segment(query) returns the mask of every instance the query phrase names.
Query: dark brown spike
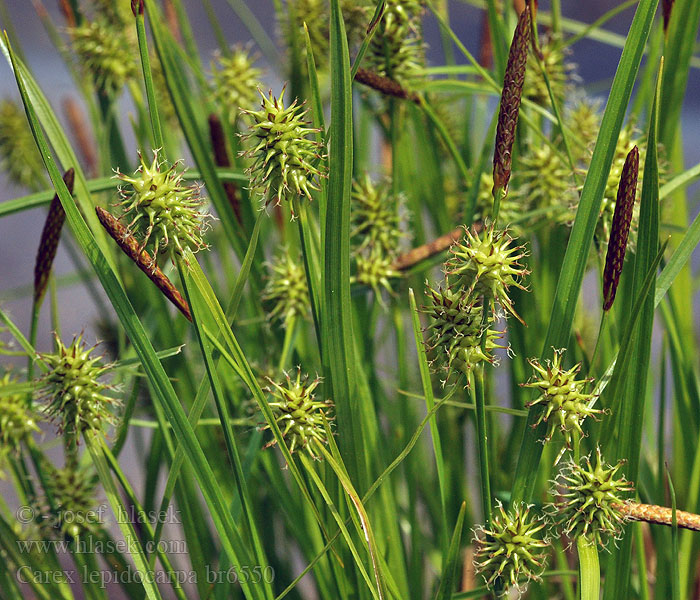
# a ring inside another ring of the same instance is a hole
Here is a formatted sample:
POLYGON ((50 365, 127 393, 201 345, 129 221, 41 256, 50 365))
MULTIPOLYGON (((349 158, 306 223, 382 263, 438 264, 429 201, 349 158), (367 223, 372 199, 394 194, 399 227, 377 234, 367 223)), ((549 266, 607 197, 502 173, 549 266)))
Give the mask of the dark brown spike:
POLYGON ((664 33, 667 33, 673 7, 675 0, 662 0, 662 5, 663 23, 664 33))
POLYGON ((603 286, 603 293, 604 299, 603 310, 607 311, 613 306, 625 255, 636 196, 639 161, 639 150, 635 145, 627 155, 621 176, 608 246, 604 271, 603 286))
POLYGON ((484 68, 489 69, 493 64, 493 46, 490 29, 488 18, 488 13, 484 11, 481 22, 479 57, 479 62, 484 68))
POLYGON ((494 183, 494 194, 499 190, 507 191, 509 180, 511 175, 512 151, 520 107, 531 34, 530 9, 528 5, 520 14, 511 45, 505 73, 497 125, 494 159, 493 179, 494 183))
MULTIPOLYGON (((65 211, 56 193, 52 200, 42 232, 35 262, 34 277, 34 302, 39 303, 45 294, 52 267, 56 254, 62 228, 65 221, 65 211)), ((74 169, 70 168, 64 173, 63 180, 68 190, 72 195, 74 183, 74 169)))
POLYGON ((135 17, 139 16, 144 14, 144 0, 132 0, 131 5, 132 11, 135 17))
MULTIPOLYGON (((220 167, 229 167, 231 164, 226 145, 225 135, 220 118, 214 113, 209 115, 208 120, 210 135, 216 165, 220 167)), ((241 210, 241 201, 238 188, 234 182, 228 181, 222 183, 230 204, 232 208, 239 225, 243 225, 241 210)))
POLYGON ((120 222, 112 215, 100 207, 95 207, 98 218, 105 229, 129 258, 142 270, 161 291, 181 312, 188 320, 192 321, 191 313, 188 304, 166 275, 159 269, 154 258, 147 251, 142 250, 138 242, 120 222))
POLYGON ((382 76, 372 71, 360 67, 357 71, 355 76, 355 80, 384 94, 388 96, 409 100, 415 103, 420 103, 420 99, 418 95, 405 89, 397 82, 392 79, 382 76))

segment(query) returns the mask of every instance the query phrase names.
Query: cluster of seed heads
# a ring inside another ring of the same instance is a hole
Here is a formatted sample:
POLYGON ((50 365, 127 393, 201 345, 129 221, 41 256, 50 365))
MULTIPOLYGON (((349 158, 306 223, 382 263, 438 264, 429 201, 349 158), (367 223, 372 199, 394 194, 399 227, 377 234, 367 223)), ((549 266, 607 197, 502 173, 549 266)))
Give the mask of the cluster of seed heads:
POLYGON ((79 60, 82 67, 91 77, 96 87, 110 95, 120 91, 127 81, 135 78, 138 72, 137 65, 133 57, 137 55, 130 45, 128 37, 122 34, 122 29, 117 28, 105 18, 99 18, 93 21, 84 20, 80 25, 69 29, 73 49, 79 60))
POLYGON ((247 171, 252 189, 260 192, 266 205, 272 202, 279 204, 303 196, 311 200, 313 190, 318 190, 317 178, 324 176, 322 164, 322 144, 315 137, 319 130, 309 127, 306 118, 307 110, 295 100, 290 106, 285 107, 283 99, 284 89, 279 98, 275 98, 270 90, 268 97, 258 90, 262 98, 261 111, 242 111, 251 117, 252 121, 249 132, 243 138, 250 141, 252 147, 243 153, 244 157, 249 158, 252 162, 247 171))
POLYGON ((216 63, 212 67, 215 98, 219 106, 227 117, 233 126, 237 123, 241 109, 248 110, 254 107, 256 96, 256 90, 260 84, 262 71, 254 66, 255 58, 247 48, 235 46, 225 55, 219 52, 215 55, 216 63))
MULTIPOLYGON (((562 45, 561 39, 556 36, 548 36, 539 47, 541 61, 536 61, 544 67, 552 92, 558 106, 562 103, 571 87, 574 66, 565 62, 566 50, 562 45)), ((543 106, 550 106, 551 102, 549 92, 542 69, 535 62, 534 51, 531 51, 528 59, 523 96, 543 106)))
POLYGON ((528 408, 539 406, 541 411, 535 425, 547 422, 547 432, 543 441, 549 442, 558 428, 564 436, 567 446, 571 447, 574 434, 585 435, 581 426, 586 417, 602 414, 603 410, 591 408, 597 396, 585 392, 586 387, 591 383, 591 379, 576 379, 581 367, 580 363, 567 370, 562 365, 563 349, 554 350, 554 356, 543 365, 536 359, 527 359, 534 371, 534 376, 522 386, 538 390, 540 394, 537 398, 527 404, 528 408))
MULTIPOLYGON (((286 0, 286 12, 281 14, 280 30, 291 54, 297 53, 296 58, 304 67, 306 63, 305 24, 308 31, 316 68, 325 73, 329 65, 330 33, 331 12, 330 3, 324 0, 286 0)), ((366 29, 374 9, 374 3, 370 0, 340 0, 339 4, 342 15, 349 44, 351 47, 360 42, 366 34, 366 29)))
POLYGON ((10 454, 18 452, 23 441, 34 432, 39 430, 35 418, 27 406, 26 396, 21 394, 5 393, 3 389, 19 382, 8 371, 0 379, 0 464, 4 463, 4 459, 10 454))
POLYGON ((450 250, 450 257, 444 266, 448 277, 466 289, 473 298, 483 298, 485 303, 492 307, 497 302, 506 311, 520 320, 509 294, 509 287, 515 287, 525 290, 522 279, 529 273, 519 261, 528 255, 524 246, 513 245, 514 240, 503 230, 498 230, 493 223, 484 226, 480 233, 476 228, 465 228, 464 238, 453 245, 450 250))
POLYGON ((47 484, 46 496, 40 508, 43 517, 41 527, 49 533, 61 538, 75 539, 81 535, 98 529, 101 525, 98 514, 95 509, 97 479, 93 473, 82 467, 73 466, 59 469, 52 467, 50 476, 46 478, 47 484))
POLYGON ((499 216, 504 222, 508 222, 507 217, 515 212, 518 206, 520 219, 529 212, 533 215, 524 223, 531 226, 539 222, 569 224, 573 221, 575 214, 571 207, 579 200, 574 177, 570 165, 564 156, 552 146, 545 144, 529 143, 519 158, 518 170, 513 177, 514 184, 509 195, 501 202, 501 212, 499 216))
POLYGON ((387 77, 396 81, 403 85, 408 85, 424 65, 424 45, 422 40, 421 23, 421 17, 423 10, 423 3, 419 0, 386 0, 384 14, 371 41, 365 57, 367 68, 381 76, 387 77))
POLYGON ((35 143, 24 112, 18 104, 8 99, 3 99, 0 103, 0 166, 10 181, 15 185, 34 190, 42 189, 45 180, 43 163, 35 143))
POLYGON ((539 581, 544 568, 549 547, 549 539, 545 531, 556 537, 564 535, 573 541, 580 536, 585 536, 597 545, 605 549, 610 539, 619 539, 626 520, 623 495, 633 491, 633 487, 624 477, 617 474, 623 464, 607 465, 598 447, 594 464, 588 455, 578 463, 568 460, 560 470, 550 493, 555 501, 548 505, 546 514, 537 517, 531 513, 532 507, 522 504, 512 505, 507 512, 500 503, 490 525, 476 528, 474 564, 476 571, 482 574, 488 587, 504 596, 514 589, 521 592, 530 580, 539 581))
POLYGON ((372 288, 381 303, 381 288, 391 292, 391 281, 401 277, 401 273, 394 268, 393 264, 400 252, 403 240, 406 236, 402 230, 401 221, 404 204, 403 195, 392 194, 390 181, 385 181, 375 184, 367 173, 364 177, 354 182, 351 197, 351 239, 354 262, 354 273, 351 281, 372 288))
POLYGON ((531 513, 531 507, 523 504, 516 505, 507 512, 499 502, 498 509, 489 525, 476 529, 474 564, 477 572, 481 574, 490 589, 496 589, 498 581, 502 582, 501 595, 505 597, 512 588, 523 592, 530 580, 541 581, 540 576, 545 567, 549 542, 543 534, 547 524, 544 519, 531 513))
POLYGON ((466 290, 457 286, 444 289, 434 289, 428 286, 425 292, 429 302, 423 307, 423 311, 429 318, 429 324, 426 330, 429 337, 426 343, 431 361, 440 368, 444 374, 443 385, 453 372, 467 374, 477 365, 484 362, 494 364, 493 349, 505 347, 498 343, 504 333, 492 328, 494 321, 493 317, 484 318, 482 306, 478 300, 466 290))
POLYGON ((617 472, 623 467, 621 462, 613 466, 604 462, 599 446, 595 453, 595 462, 592 462, 590 456, 585 456, 578 464, 571 460, 566 463, 559 473, 551 493, 555 500, 550 508, 558 526, 572 541, 580 536, 586 536, 600 546, 605 547, 610 539, 619 539, 626 518, 620 507, 624 501, 623 495, 633 491, 633 485, 617 472))
MULTIPOLYGON (((319 458, 317 451, 319 444, 327 444, 327 439, 325 423, 329 418, 329 411, 332 407, 331 400, 321 401, 315 399, 314 392, 321 380, 318 376, 310 382, 308 375, 302 375, 299 367, 295 378, 291 378, 289 374, 285 373, 286 381, 278 384, 268 377, 269 386, 267 390, 273 395, 274 399, 270 404, 276 422, 291 453, 300 450, 305 450, 314 458, 319 458)), ((267 446, 275 444, 274 440, 267 446)))
POLYGON ((102 365, 100 356, 94 356, 95 346, 87 348, 80 335, 73 338, 72 343, 67 346, 56 336, 56 351, 52 353, 40 354, 38 359, 47 367, 47 371, 39 383, 38 389, 40 398, 46 401, 46 414, 58 424, 59 432, 77 436, 84 431, 101 431, 109 424, 113 424, 117 421, 112 409, 120 403, 105 393, 113 388, 101 380, 111 370, 111 365, 102 365))
POLYGON ((203 238, 203 234, 207 230, 211 216, 202 210, 204 202, 200 195, 200 188, 196 185, 188 186, 184 185, 178 163, 168 165, 160 160, 156 150, 152 163, 148 165, 139 152, 140 166, 131 177, 117 171, 116 177, 127 185, 120 186, 121 202, 116 206, 123 207, 121 219, 125 221, 128 231, 141 242, 141 250, 149 250, 154 257, 166 254, 173 258, 188 249, 194 252, 208 247, 203 238))
POLYGON ((262 294, 263 301, 273 306, 268 313, 268 318, 273 321, 279 321, 286 327, 296 318, 308 318, 310 310, 310 300, 305 271, 303 265, 300 260, 294 260, 288 252, 284 251, 272 262, 267 264, 268 272, 268 280, 262 294))

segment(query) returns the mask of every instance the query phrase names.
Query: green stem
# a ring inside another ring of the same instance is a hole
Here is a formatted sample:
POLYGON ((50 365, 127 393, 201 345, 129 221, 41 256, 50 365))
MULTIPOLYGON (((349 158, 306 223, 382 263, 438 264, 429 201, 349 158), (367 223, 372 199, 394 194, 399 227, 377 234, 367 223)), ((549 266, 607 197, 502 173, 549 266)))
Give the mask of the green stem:
POLYGON ((579 600, 598 600, 600 592, 600 567, 597 547, 595 541, 583 535, 577 538, 576 542, 579 559, 579 600))
POLYGON ((139 47, 140 57, 143 71, 145 87, 147 97, 154 144, 154 148, 161 150, 163 159, 166 159, 164 147, 162 128, 156 101, 146 35, 145 26, 145 19, 143 14, 137 14, 135 18, 139 47))
POLYGON ((475 368, 476 374, 470 373, 469 376, 471 393, 476 409, 475 420, 476 424, 481 482, 481 496, 485 523, 490 525, 492 514, 490 480, 488 461, 488 440, 485 411, 484 388, 484 374, 482 365, 475 368))

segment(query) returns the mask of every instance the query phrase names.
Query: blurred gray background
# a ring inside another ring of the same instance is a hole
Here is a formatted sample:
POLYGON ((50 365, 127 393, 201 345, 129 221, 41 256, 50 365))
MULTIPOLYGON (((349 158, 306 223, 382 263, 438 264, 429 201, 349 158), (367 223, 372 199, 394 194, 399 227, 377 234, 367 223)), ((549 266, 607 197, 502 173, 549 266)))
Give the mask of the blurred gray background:
MULTIPOLYGON (((0 302, 26 334, 29 328, 33 263, 45 215, 45 209, 36 209, 0 219, 0 302)), ((39 20, 33 3, 27 0, 4 0, 28 62, 38 81, 65 125, 62 103, 68 97, 78 98, 68 73, 39 20)), ((583 40, 575 45, 570 60, 578 65, 578 74, 593 92, 608 89, 620 55, 621 50, 595 41, 583 40)), ((85 328, 91 343, 91 326, 98 315, 96 308, 83 288, 61 287, 58 294, 59 305, 62 316, 63 337, 67 337, 85 328)), ((700 162, 700 77, 700 68, 691 72, 684 110, 683 138, 685 143, 687 167, 700 162)), ((451 24, 465 45, 478 55, 482 11, 466 2, 453 0, 449 3, 451 24)), ((199 0, 184 0, 204 64, 208 65, 217 44, 199 0)), ((620 3, 612 0, 562 0, 563 16, 589 23, 620 3)), ((211 0, 227 39, 232 43, 249 41, 250 36, 231 8, 228 0, 211 0)), ((424 24, 430 64, 441 64, 443 60, 437 23, 428 15, 424 24)), ((254 0, 247 3, 273 37, 277 39, 277 34, 272 0, 254 0)), ((14 79, 8 65, 3 60, 0 66, 0 97, 18 98, 14 79)), ((625 35, 634 13, 631 8, 622 12, 605 25, 606 29, 625 35)), ((27 192, 13 187, 0 173, 0 202, 23 195, 27 192)), ((47 348, 50 340, 50 325, 46 303, 40 324, 39 349, 47 348)), ((65 251, 61 246, 55 266, 55 273, 60 276, 75 270, 65 251)), ((57 0, 42 0, 56 23, 63 23, 57 0)), ((539 9, 546 12, 549 3, 542 1, 539 9)), ((130 108, 124 103, 125 120, 130 108)), ((698 188, 691 188, 691 198, 698 188)))

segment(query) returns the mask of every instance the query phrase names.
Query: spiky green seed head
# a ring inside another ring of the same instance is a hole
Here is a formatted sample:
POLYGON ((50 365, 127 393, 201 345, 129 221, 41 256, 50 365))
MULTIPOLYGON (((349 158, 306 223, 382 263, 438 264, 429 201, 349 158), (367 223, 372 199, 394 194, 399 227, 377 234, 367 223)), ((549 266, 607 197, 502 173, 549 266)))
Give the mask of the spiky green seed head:
MULTIPOLYGON (((270 385, 267 389, 275 399, 270 405, 276 422, 291 453, 300 450, 305 450, 314 458, 318 458, 315 447, 319 444, 326 444, 327 440, 324 420, 330 420, 329 411, 333 405, 330 400, 322 401, 315 400, 314 391, 321 381, 318 376, 310 382, 308 375, 302 376, 301 369, 297 368, 296 378, 291 378, 289 374, 285 372, 286 382, 276 383, 272 379, 267 378, 270 385)), ((274 440, 267 446, 274 445, 274 440)))
POLYGON ((564 159, 561 154, 546 144, 530 144, 521 155, 517 171, 513 177, 513 185, 509 195, 502 201, 499 219, 506 223, 504 212, 504 200, 513 214, 522 218, 527 211, 534 211, 529 224, 544 220, 549 224, 568 224, 572 222, 575 214, 571 207, 579 198, 570 165, 564 159))
POLYGON ((39 359, 49 369, 38 384, 39 398, 47 401, 46 412, 58 425, 59 431, 77 435, 85 430, 102 431, 107 425, 116 423, 116 417, 112 410, 121 403, 105 394, 113 387, 100 380, 111 370, 112 366, 101 364, 101 357, 94 355, 95 346, 87 348, 80 334, 72 339, 72 343, 67 346, 56 336, 55 341, 57 348, 55 352, 37 355, 39 359))
POLYGON ((600 107, 600 102, 586 97, 578 98, 572 105, 567 108, 565 119, 570 130, 575 134, 572 145, 572 151, 574 155, 574 160, 578 163, 586 162, 590 155, 590 150, 594 143, 599 132, 601 120, 600 107))
POLYGON ((310 306, 309 292, 304 268, 300 261, 296 261, 285 251, 272 262, 267 264, 268 272, 268 280, 262 294, 263 301, 271 304, 272 308, 268 314, 268 318, 273 321, 280 321, 286 328, 291 320, 299 317, 309 318, 310 306))
POLYGON ((599 446, 595 453, 595 464, 588 455, 578 464, 571 460, 564 464, 555 481, 551 494, 557 500, 549 507, 556 524, 572 541, 584 534, 602 547, 606 547, 610 539, 619 539, 626 519, 620 508, 624 501, 623 495, 633 491, 634 487, 623 475, 618 476, 618 472, 624 463, 619 462, 614 466, 604 463, 599 446))
POLYGON ((329 49, 329 21, 330 12, 329 3, 322 0, 287 0, 285 3, 286 11, 280 14, 281 22, 279 28, 291 53, 295 48, 298 53, 298 60, 305 65, 306 61, 306 49, 304 23, 306 23, 317 69, 325 69, 328 63, 329 49))
POLYGON ((5 392, 6 387, 19 383, 9 372, 0 377, 0 465, 4 462, 4 458, 11 453, 19 451, 20 445, 32 432, 39 431, 35 418, 27 407, 26 397, 21 394, 9 393, 5 392))
POLYGON ((351 279, 351 283, 355 283, 366 286, 371 287, 380 303, 382 303, 381 294, 382 288, 391 294, 392 292, 391 281, 401 278, 402 274, 393 267, 393 261, 392 257, 384 254, 378 246, 371 249, 355 254, 355 272, 351 279))
POLYGON ((401 221, 401 216, 404 211, 404 196, 391 194, 391 185, 389 181, 385 181, 375 184, 369 175, 365 176, 353 182, 351 197, 351 216, 352 220, 351 233, 355 252, 360 252, 377 247, 384 256, 395 257, 399 253, 401 243, 406 236, 402 230, 401 221))
POLYGON ((521 280, 530 272, 518 261, 528 255, 525 246, 512 245, 514 241, 505 230, 496 229, 493 223, 485 224, 482 230, 465 228, 465 236, 459 241, 454 243, 450 250, 451 255, 445 266, 446 274, 465 288, 470 296, 475 299, 483 297, 489 303, 497 302, 509 313, 521 320, 515 309, 508 292, 511 286, 526 290, 521 280))
POLYGON ((96 477, 86 469, 78 467, 70 467, 61 469, 53 469, 51 476, 47 478, 50 497, 53 503, 53 509, 48 501, 42 511, 45 516, 41 527, 50 527, 49 532, 61 538, 77 538, 81 535, 99 529, 101 523, 96 508, 96 477))
POLYGON ((254 107, 256 96, 256 90, 260 84, 260 79, 262 75, 262 71, 254 66, 255 58, 248 49, 240 46, 234 46, 229 54, 223 55, 219 52, 215 56, 215 64, 212 64, 212 72, 214 83, 215 99, 232 125, 235 125, 239 117, 240 109, 248 110, 254 107))
POLYGON ((365 56, 366 65, 368 69, 380 75, 394 80, 403 85, 408 85, 419 73, 425 62, 425 52, 421 29, 421 17, 423 9, 423 3, 418 0, 387 0, 384 14, 371 41, 365 56))
MULTIPOLYGON (((568 92, 572 86, 572 79, 574 66, 566 62, 567 51, 562 46, 560 37, 548 36, 540 46, 542 60, 553 94, 558 106, 562 104, 568 92)), ((542 106, 551 106, 551 101, 544 75, 532 50, 528 57, 523 96, 542 106)))
POLYGON ((476 529, 474 564, 477 573, 482 575, 488 588, 495 591, 499 579, 502 584, 500 596, 507 596, 512 589, 522 593, 530 581, 540 581, 546 563, 549 540, 541 536, 547 524, 543 518, 529 514, 531 507, 523 504, 514 505, 507 513, 500 502, 490 524, 476 529))
POLYGON ((528 382, 520 384, 524 387, 535 389, 540 392, 540 396, 527 404, 527 407, 540 406, 541 410, 535 425, 547 422, 547 432, 543 441, 549 442, 558 428, 563 434, 568 448, 572 446, 574 432, 585 435, 581 426, 586 417, 602 414, 603 410, 591 408, 596 398, 595 394, 584 392, 592 379, 576 379, 581 367, 580 363, 567 370, 562 367, 562 359, 565 349, 555 349, 553 359, 549 360, 543 365, 536 359, 528 359, 529 364, 533 367, 534 375, 528 382))
POLYGON ((283 100, 284 90, 278 99, 272 96, 272 90, 267 97, 259 90, 262 100, 261 111, 242 111, 252 117, 253 122, 248 133, 244 138, 251 141, 252 147, 242 155, 253 160, 247 172, 250 178, 250 188, 261 193, 266 206, 271 202, 279 205, 285 201, 291 202, 294 197, 305 197, 311 199, 313 190, 319 189, 316 179, 325 175, 321 167, 322 154, 322 144, 313 137, 318 133, 317 129, 311 128, 306 120, 307 110, 295 100, 290 106, 285 108, 283 100))
POLYGON ((99 18, 93 21, 84 20, 82 24, 69 29, 73 49, 79 60, 81 65, 92 78, 96 86, 111 95, 121 90, 127 81, 136 77, 138 73, 135 57, 139 56, 138 51, 129 44, 128 36, 123 35, 121 30, 116 28, 103 18, 99 18))
POLYGON ((119 191, 122 201, 116 205, 123 208, 121 217, 132 235, 140 241, 141 248, 147 250, 155 257, 169 255, 174 261, 175 255, 182 255, 186 249, 196 252, 209 247, 203 237, 210 224, 211 215, 202 210, 204 202, 200 195, 200 189, 197 185, 189 186, 183 185, 182 171, 178 170, 179 163, 168 165, 159 159, 157 150, 152 162, 149 166, 139 152, 140 166, 131 177, 117 171, 116 177, 126 184, 119 187, 119 191))
POLYGON ((432 367, 441 369, 444 375, 443 385, 453 372, 467 374, 478 364, 483 362, 494 364, 496 360, 492 353, 495 348, 506 348, 498 343, 504 333, 491 328, 494 322, 492 317, 488 317, 484 323, 482 308, 472 295, 459 287, 442 289, 426 288, 427 303, 421 311, 429 317, 429 324, 425 331, 429 336, 426 344, 432 367), (482 349, 482 336, 486 336, 485 344, 482 349))
POLYGON ((6 173, 9 180, 15 185, 34 190, 42 189, 45 179, 45 170, 42 160, 35 143, 24 112, 18 104, 9 99, 3 99, 0 103, 0 167, 6 173))

